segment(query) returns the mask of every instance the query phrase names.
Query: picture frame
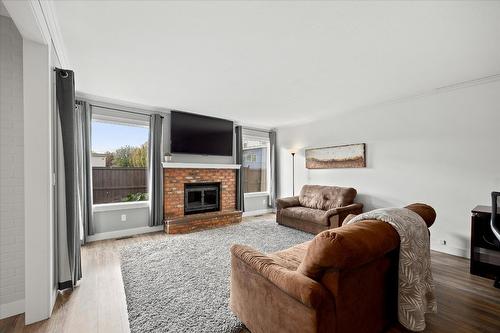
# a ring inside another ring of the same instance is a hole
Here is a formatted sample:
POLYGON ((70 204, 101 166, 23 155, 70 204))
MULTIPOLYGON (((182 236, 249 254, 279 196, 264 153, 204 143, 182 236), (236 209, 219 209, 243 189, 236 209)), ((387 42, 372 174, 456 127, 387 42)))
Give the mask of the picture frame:
POLYGON ((317 148, 310 148, 305 150, 306 169, 323 169, 346 168, 362 168, 366 167, 366 143, 361 143, 359 144, 350 144, 317 148))

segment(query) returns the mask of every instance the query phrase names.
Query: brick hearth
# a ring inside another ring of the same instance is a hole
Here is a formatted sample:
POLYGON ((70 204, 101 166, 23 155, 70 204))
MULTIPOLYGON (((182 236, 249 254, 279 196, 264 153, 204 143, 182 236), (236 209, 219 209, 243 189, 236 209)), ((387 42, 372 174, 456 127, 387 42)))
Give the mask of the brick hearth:
POLYGON ((215 227, 233 223, 237 223, 241 221, 241 212, 236 210, 236 170, 232 169, 214 169, 192 168, 164 168, 164 218, 165 232, 170 234, 175 233, 184 233, 204 228, 215 227), (221 182, 220 203, 220 211, 207 213, 184 215, 184 183, 213 183, 215 182, 221 182))
POLYGON ((178 218, 170 219, 166 220, 165 227, 164 229, 167 234, 175 234, 188 233, 197 230, 223 226, 226 225, 241 222, 241 212, 237 211, 230 212, 213 212, 189 215, 178 218))

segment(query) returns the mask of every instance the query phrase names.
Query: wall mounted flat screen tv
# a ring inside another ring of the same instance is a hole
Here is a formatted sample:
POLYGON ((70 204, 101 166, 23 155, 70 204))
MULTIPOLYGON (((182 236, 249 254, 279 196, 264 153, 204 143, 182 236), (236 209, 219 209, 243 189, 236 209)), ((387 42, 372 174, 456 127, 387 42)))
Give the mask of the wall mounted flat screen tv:
POLYGON ((171 153, 200 154, 207 155, 232 156, 233 150, 233 121, 177 111, 171 111, 171 153))

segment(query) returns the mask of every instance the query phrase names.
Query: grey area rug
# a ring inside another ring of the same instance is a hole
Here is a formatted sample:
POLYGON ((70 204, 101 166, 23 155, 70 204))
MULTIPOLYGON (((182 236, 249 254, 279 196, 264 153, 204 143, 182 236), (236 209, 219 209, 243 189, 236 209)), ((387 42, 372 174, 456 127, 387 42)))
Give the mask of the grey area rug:
POLYGON ((230 247, 235 243, 248 245, 267 253, 283 249, 312 239, 313 235, 278 225, 268 217, 241 223, 237 225, 182 235, 174 235, 159 241, 153 241, 131 245, 121 250, 121 266, 126 296, 131 332, 239 332, 244 327, 229 309, 230 247))

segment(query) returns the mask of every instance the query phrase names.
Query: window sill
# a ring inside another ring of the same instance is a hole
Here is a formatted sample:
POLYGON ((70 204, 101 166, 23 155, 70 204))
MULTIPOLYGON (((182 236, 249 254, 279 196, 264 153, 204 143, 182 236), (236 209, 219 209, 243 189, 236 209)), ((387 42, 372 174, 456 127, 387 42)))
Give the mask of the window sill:
POLYGON ((101 212, 119 210, 133 209, 142 208, 148 208, 149 206, 149 201, 136 201, 132 202, 123 202, 117 203, 101 204, 97 204, 93 205, 93 212, 101 212))
POLYGON ((249 193, 244 193, 244 197, 247 198, 258 197, 269 196, 269 193, 267 192, 253 192, 249 193))

